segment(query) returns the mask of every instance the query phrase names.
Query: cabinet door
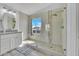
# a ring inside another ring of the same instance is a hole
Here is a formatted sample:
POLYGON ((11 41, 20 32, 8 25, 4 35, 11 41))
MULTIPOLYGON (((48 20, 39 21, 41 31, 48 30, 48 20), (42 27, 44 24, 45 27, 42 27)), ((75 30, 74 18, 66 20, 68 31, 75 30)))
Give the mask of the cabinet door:
POLYGON ((1 54, 5 53, 11 49, 10 44, 10 39, 8 38, 4 38, 6 39, 1 39, 1 54))
POLYGON ((16 47, 16 43, 15 42, 16 38, 15 37, 11 37, 11 49, 17 48, 16 47))
POLYGON ((19 33, 18 35, 17 33, 15 37, 14 35, 11 39, 11 49, 13 49, 19 46, 22 42, 22 35, 19 33))
POLYGON ((18 42, 19 46, 22 42, 22 35, 21 33, 18 35, 19 43, 18 42))
POLYGON ((22 42, 22 37, 23 36, 19 35, 14 39, 16 39, 15 42, 17 48, 22 42))

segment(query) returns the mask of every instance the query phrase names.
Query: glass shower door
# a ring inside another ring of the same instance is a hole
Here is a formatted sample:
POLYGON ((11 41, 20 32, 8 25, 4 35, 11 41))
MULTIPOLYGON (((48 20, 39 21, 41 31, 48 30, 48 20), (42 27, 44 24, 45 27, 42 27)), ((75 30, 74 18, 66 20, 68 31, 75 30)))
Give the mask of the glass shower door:
POLYGON ((63 10, 53 11, 49 11, 48 14, 49 14, 48 17, 49 17, 48 22, 50 25, 50 31, 48 33, 49 40, 50 48, 55 51, 60 53, 64 54, 64 45, 63 42, 64 44, 63 40, 64 42, 66 38, 65 35, 67 33, 63 32, 65 31, 65 23, 64 25, 65 21, 64 23, 65 17, 64 13, 65 15, 64 8, 63 10))

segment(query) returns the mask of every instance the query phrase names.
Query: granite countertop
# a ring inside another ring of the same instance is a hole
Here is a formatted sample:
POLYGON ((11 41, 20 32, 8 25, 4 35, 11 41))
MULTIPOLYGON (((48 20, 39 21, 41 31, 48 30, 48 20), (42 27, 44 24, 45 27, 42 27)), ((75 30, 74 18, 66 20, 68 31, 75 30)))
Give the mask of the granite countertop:
POLYGON ((0 35, 5 35, 10 34, 21 33, 23 32, 1 32, 0 35))

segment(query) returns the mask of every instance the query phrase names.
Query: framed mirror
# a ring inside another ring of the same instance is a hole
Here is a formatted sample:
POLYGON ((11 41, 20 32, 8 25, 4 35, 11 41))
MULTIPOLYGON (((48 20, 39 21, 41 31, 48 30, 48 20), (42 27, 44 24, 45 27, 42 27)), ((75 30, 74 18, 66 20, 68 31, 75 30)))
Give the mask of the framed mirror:
POLYGON ((14 15, 7 13, 5 13, 3 17, 4 29, 9 31, 10 30, 14 30, 16 25, 16 17, 15 19, 14 15))

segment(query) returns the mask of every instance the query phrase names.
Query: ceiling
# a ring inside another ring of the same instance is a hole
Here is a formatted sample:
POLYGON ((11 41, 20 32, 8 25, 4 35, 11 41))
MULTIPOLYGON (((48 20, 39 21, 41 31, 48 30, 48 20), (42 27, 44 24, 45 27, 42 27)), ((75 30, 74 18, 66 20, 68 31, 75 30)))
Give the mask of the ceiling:
POLYGON ((17 10, 27 14, 27 15, 31 15, 37 12, 38 12, 50 9, 52 8, 53 9, 57 8, 55 7, 63 6, 63 4, 57 3, 7 3, 5 4, 17 10))

